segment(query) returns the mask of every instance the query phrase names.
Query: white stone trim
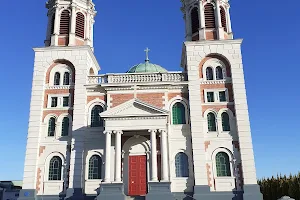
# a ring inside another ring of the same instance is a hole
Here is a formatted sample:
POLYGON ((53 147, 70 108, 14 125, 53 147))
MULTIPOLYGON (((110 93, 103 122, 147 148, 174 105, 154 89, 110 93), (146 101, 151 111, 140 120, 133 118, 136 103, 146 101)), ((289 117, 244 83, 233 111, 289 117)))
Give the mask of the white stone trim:
POLYGON ((217 80, 216 77, 216 69, 217 67, 221 67, 222 68, 223 78, 222 80, 225 80, 227 76, 226 67, 226 65, 220 60, 215 58, 211 58, 209 59, 204 63, 202 68, 203 80, 208 81, 213 81, 217 80), (207 80, 206 71, 206 69, 209 67, 211 67, 213 72, 213 80, 207 80))
POLYGON ((103 180, 105 173, 104 164, 105 160, 103 150, 99 151, 100 150, 90 150, 92 151, 88 151, 86 156, 85 173, 85 180, 88 181, 93 182, 97 181, 98 182, 103 180), (101 157, 102 161, 101 172, 101 177, 103 178, 99 179, 90 179, 88 178, 89 172, 89 160, 90 160, 92 156, 95 156, 93 155, 97 155, 101 157))
POLYGON ((171 179, 175 180, 176 179, 189 179, 194 177, 193 174, 193 162, 192 153, 187 150, 183 149, 178 149, 177 151, 173 152, 171 156, 173 157, 169 157, 170 162, 171 166, 170 169, 171 167, 171 179), (176 177, 176 171, 175 162, 175 158, 178 153, 184 153, 186 154, 188 158, 189 170, 189 177, 176 177))
MULTIPOLYGON (((70 67, 68 65, 64 64, 59 64, 57 65, 51 69, 49 76, 49 86, 55 86, 54 83, 54 77, 56 72, 60 73, 60 84, 58 85, 63 86, 64 86, 63 82, 64 80, 64 76, 65 72, 68 72, 70 75, 70 79, 69 83, 71 83, 68 85, 72 85, 74 81, 72 80, 73 74, 74 73, 70 67)), ((48 73, 48 71, 45 72, 48 73)))
POLYGON ((169 120, 170 125, 175 126, 181 125, 182 127, 182 124, 173 124, 172 120, 173 118, 172 107, 173 109, 174 104, 179 103, 183 104, 185 108, 185 112, 186 124, 189 124, 189 105, 188 100, 185 99, 185 98, 178 95, 175 97, 174 97, 168 101, 167 107, 169 110, 170 115, 169 120))
POLYGON ((229 157, 230 167, 231 176, 229 177, 234 177, 233 165, 233 161, 234 157, 232 152, 226 148, 220 147, 222 148, 218 148, 213 151, 211 158, 213 164, 212 169, 214 177, 219 177, 217 176, 216 161, 216 155, 221 152, 222 152, 226 153, 229 157))
POLYGON ((65 157, 62 153, 58 152, 53 152, 51 153, 47 156, 45 160, 44 171, 45 172, 44 175, 44 182, 56 182, 60 183, 64 182, 64 177, 66 174, 65 175, 66 163, 65 157), (53 181, 49 180, 49 174, 50 160, 54 157, 56 156, 60 157, 60 158, 62 162, 61 176, 61 180, 55 181, 53 181))
POLYGON ((204 89, 205 103, 206 104, 227 104, 229 102, 229 98, 228 89, 226 88, 219 88, 217 89, 204 89), (214 92, 214 102, 208 102, 207 95, 208 92, 214 92), (225 91, 226 101, 222 102, 220 100, 219 96, 219 92, 222 92, 225 91))
POLYGON ((47 109, 70 109, 72 108, 71 103, 72 98, 70 93, 65 93, 63 94, 48 94, 47 105, 47 109), (68 104, 69 106, 64 107, 63 104, 63 98, 65 97, 69 97, 69 101, 68 104), (57 105, 56 107, 52 107, 51 108, 52 98, 56 97, 57 97, 57 105))
POLYGON ((98 105, 102 106, 103 110, 103 112, 106 111, 107 107, 106 102, 103 100, 99 98, 97 98, 93 100, 88 103, 86 107, 87 108, 86 112, 87 118, 87 127, 91 127, 91 113, 93 108, 98 105))

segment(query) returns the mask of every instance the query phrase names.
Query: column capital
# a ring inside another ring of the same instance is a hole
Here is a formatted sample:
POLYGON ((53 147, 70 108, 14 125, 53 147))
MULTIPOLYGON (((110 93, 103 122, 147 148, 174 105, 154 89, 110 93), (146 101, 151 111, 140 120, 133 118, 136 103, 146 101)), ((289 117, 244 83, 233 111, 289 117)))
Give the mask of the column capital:
POLYGON ((157 133, 157 129, 149 129, 148 132, 153 133, 157 133))
POLYGON ((114 132, 112 131, 103 131, 103 134, 108 135, 106 134, 110 135, 114 132))
POLYGON ((162 135, 162 133, 167 133, 167 130, 165 129, 159 129, 159 131, 162 135))
POLYGON ((116 135, 119 134, 123 135, 123 131, 119 130, 116 130, 112 132, 116 135))

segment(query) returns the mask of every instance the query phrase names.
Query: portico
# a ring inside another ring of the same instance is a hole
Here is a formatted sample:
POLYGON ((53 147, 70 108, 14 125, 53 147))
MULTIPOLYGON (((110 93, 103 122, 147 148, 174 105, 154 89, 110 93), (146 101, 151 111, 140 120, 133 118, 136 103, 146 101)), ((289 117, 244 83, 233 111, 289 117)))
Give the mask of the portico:
MULTIPOLYGON (((122 193, 131 196, 144 196, 151 193, 151 185, 161 183, 165 185, 170 182, 169 177, 168 146, 167 136, 168 132, 168 119, 169 115, 168 111, 156 107, 145 103, 137 99, 133 99, 127 102, 100 114, 101 118, 105 121, 105 159, 105 174, 104 181, 101 185, 101 191, 99 196, 106 195, 105 190, 105 186, 110 188, 114 185, 117 186, 122 193), (112 153, 112 147, 114 143, 115 151, 114 157, 111 157, 112 153), (112 174, 111 170, 114 170, 112 174)), ((170 193, 170 183, 166 193, 170 193)), ((110 192, 110 195, 114 195, 115 193, 110 192)))

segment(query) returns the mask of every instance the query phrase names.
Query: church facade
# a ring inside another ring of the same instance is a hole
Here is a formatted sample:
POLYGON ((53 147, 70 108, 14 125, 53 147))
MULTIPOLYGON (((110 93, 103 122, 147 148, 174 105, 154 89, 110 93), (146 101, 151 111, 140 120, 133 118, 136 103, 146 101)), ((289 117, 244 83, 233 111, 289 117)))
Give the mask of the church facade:
POLYGON ((100 67, 94 54, 93 39, 93 28, 96 11, 92 0, 50 0, 45 4, 48 11, 48 28, 44 47, 35 49, 35 58, 23 184, 19 200, 48 199, 128 199, 136 197, 150 199, 180 199, 189 198, 211 200, 232 199, 263 200, 257 183, 243 70, 241 49, 242 39, 233 39, 229 10, 230 6, 228 0, 181 0, 185 23, 185 41, 182 47, 181 71, 171 72, 161 66, 150 62, 147 48, 145 61, 134 66, 125 73, 107 74, 99 75, 100 67))

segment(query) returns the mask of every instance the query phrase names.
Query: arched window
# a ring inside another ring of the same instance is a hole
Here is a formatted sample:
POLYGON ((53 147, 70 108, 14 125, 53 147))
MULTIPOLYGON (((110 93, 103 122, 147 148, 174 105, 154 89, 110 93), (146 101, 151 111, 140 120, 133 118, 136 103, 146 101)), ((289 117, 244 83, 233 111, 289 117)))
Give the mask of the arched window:
POLYGON ((207 67, 206 70, 206 79, 209 80, 213 80, 213 69, 211 67, 207 67))
POLYGON ((48 125, 48 136, 51 137, 55 136, 55 128, 56 124, 54 123, 56 123, 56 119, 53 117, 52 116, 49 120, 48 125))
POLYGON ((76 16, 76 30, 75 32, 76 36, 81 37, 79 38, 84 38, 85 36, 85 32, 84 34, 85 28, 85 18, 83 14, 79 12, 78 12, 76 16))
POLYGON ((56 72, 54 76, 54 85, 60 85, 60 73, 58 72, 56 72))
POLYGON ((207 117, 208 127, 208 131, 212 132, 216 131, 216 119, 215 114, 211 113, 208 113, 207 117))
POLYGON ((223 75, 223 71, 221 67, 219 65, 216 69, 216 79, 218 80, 222 80, 224 78, 223 75))
POLYGON ((64 117, 62 123, 62 131, 61 135, 64 136, 68 136, 69 132, 69 118, 68 117, 64 117))
POLYGON ((61 177, 62 171, 62 161, 60 157, 56 156, 54 157, 50 160, 49 167, 49 180, 60 180, 63 178, 61 177))
POLYGON ((55 12, 54 12, 51 17, 51 21, 50 24, 51 22, 50 27, 50 34, 54 34, 55 18, 55 12))
POLYGON ((222 127, 223 131, 230 131, 230 122, 228 113, 224 112, 224 114, 223 112, 221 116, 222 120, 222 127))
POLYGON ((70 28, 70 12, 68 10, 64 10, 63 12, 62 10, 60 21, 60 34, 69 34, 70 30, 69 32, 70 28))
POLYGON ((226 177, 231 176, 231 174, 229 158, 228 154, 224 152, 219 152, 216 156, 216 164, 217 176, 220 177, 226 177))
POLYGON ((192 34, 197 33, 199 30, 199 14, 198 9, 199 8, 195 7, 191 10, 191 20, 192 30, 192 34))
POLYGON ((100 116, 99 114, 103 112, 103 107, 99 105, 97 105, 93 107, 91 114, 91 127, 103 127, 103 121, 100 116))
POLYGON ((175 165, 176 173, 176 177, 189 177, 189 169, 188 156, 184 153, 180 152, 182 153, 178 153, 175 157, 175 165))
POLYGON ((101 157, 98 155, 94 155, 90 158, 89 163, 89 168, 88 175, 88 179, 101 179, 102 161, 101 157))
POLYGON ((65 72, 64 74, 63 85, 69 85, 70 83, 70 73, 69 72, 65 72))
POLYGON ((225 10, 221 5, 220 10, 221 19, 222 27, 223 27, 225 32, 227 32, 227 27, 226 14, 225 10))
POLYGON ((211 3, 207 3, 205 6, 204 10, 205 16, 205 27, 208 28, 213 28, 217 27, 215 25, 215 18, 214 7, 211 3))
POLYGON ((185 106, 181 103, 178 102, 174 104, 172 108, 172 118, 173 124, 186 124, 186 119, 185 106))

